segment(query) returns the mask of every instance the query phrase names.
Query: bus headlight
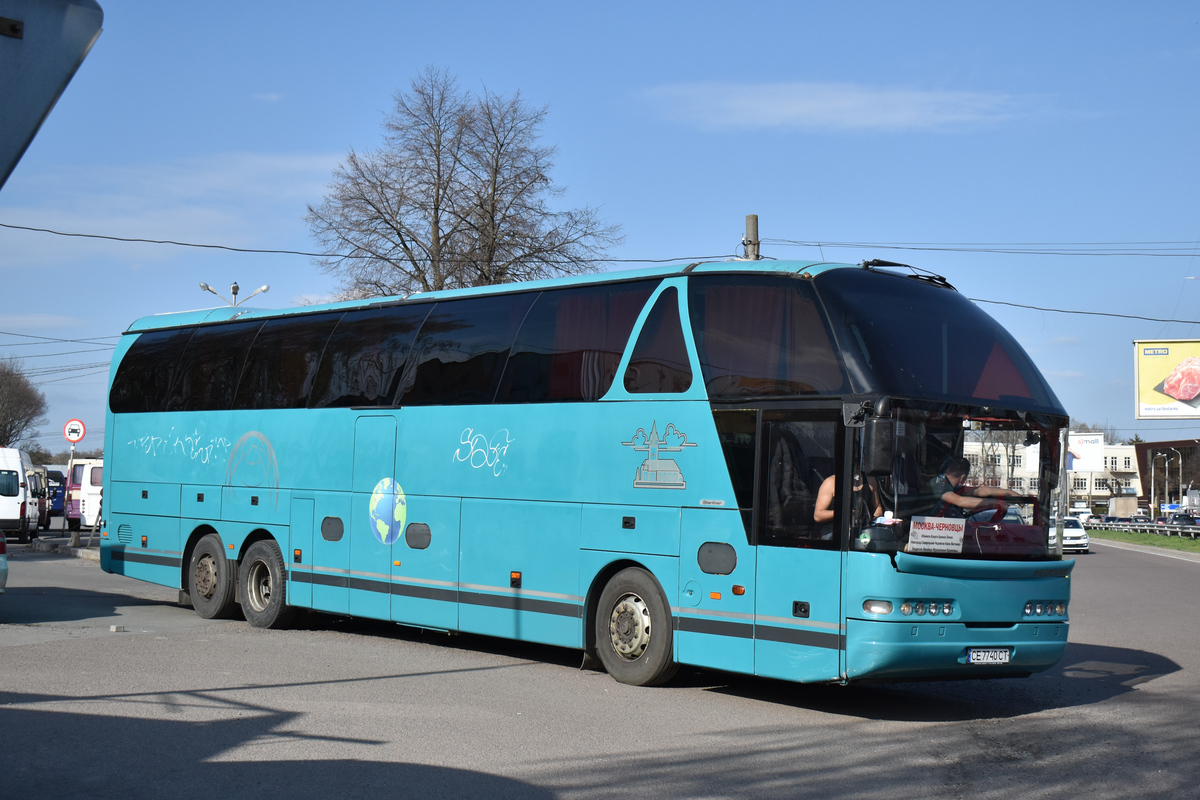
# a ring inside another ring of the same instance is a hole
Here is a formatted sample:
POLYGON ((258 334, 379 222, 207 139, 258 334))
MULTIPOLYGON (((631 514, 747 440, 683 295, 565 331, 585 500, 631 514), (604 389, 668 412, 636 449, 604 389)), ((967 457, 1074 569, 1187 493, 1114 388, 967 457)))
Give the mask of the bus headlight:
POLYGON ((1063 603, 1059 603, 1057 606, 1057 611, 1058 615, 1062 616, 1066 616, 1066 605, 1063 603))
POLYGON ((884 615, 892 613, 893 609, 893 605, 890 601, 880 600, 869 600, 863 602, 863 609, 865 613, 884 615))
POLYGON ((913 614, 913 605, 911 601, 906 601, 901 604, 900 610, 903 615, 907 616, 913 614))

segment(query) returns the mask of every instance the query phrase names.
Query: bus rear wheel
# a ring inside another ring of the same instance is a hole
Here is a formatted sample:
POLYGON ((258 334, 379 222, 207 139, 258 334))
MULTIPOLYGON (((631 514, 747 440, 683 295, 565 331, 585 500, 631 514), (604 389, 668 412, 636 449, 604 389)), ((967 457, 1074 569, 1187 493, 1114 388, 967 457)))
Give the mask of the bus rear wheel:
POLYGON ((656 580, 643 569, 632 567, 621 571, 612 578, 601 593, 595 621, 596 650, 605 669, 618 682, 642 686, 662 685, 673 677, 679 666, 672 660, 673 638, 668 602, 656 580))
POLYGON ((278 629, 288 627, 296 609, 286 604, 286 574, 280 550, 274 540, 261 540, 250 546, 239 570, 239 578, 241 582, 242 611, 247 621, 253 626, 261 628, 278 629))
POLYGON ((232 565, 225 557, 221 540, 216 534, 208 534, 199 540, 193 550, 189 568, 189 594, 193 607, 202 618, 209 619, 224 618, 230 616, 236 604, 232 565))

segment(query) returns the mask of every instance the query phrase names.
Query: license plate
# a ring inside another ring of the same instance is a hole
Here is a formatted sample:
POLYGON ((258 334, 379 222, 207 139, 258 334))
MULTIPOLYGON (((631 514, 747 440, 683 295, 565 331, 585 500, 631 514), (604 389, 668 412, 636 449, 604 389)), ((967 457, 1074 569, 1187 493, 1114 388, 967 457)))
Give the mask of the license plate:
POLYGON ((1009 662, 1010 656, 1010 650, 1007 648, 968 648, 968 663, 975 664, 1005 664, 1009 662))

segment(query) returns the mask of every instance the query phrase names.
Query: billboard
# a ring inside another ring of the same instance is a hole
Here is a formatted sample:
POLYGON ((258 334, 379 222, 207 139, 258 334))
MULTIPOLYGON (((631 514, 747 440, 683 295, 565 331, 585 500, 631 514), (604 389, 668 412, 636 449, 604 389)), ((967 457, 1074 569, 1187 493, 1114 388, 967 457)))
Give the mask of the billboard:
POLYGON ((1200 419, 1200 340, 1135 340, 1135 419, 1200 419))
POLYGON ((1080 433, 1070 432, 1068 439, 1068 471, 1081 472, 1100 472, 1105 471, 1104 456, 1104 433, 1080 433))

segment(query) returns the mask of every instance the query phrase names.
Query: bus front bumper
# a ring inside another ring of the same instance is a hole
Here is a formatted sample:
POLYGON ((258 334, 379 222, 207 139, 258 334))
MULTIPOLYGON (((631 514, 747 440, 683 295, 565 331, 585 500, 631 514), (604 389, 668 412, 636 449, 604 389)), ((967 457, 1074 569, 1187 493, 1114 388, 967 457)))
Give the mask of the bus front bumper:
POLYGON ((846 667, 848 680, 921 678, 928 679, 960 679, 1020 676, 1048 669, 1061 658, 1066 646, 1069 624, 1065 622, 1016 623, 1005 627, 971 627, 960 622, 885 622, 870 620, 848 619, 846 625, 846 667), (983 649, 993 653, 999 650, 1007 650, 1007 663, 970 663, 968 652, 974 649, 983 649))

